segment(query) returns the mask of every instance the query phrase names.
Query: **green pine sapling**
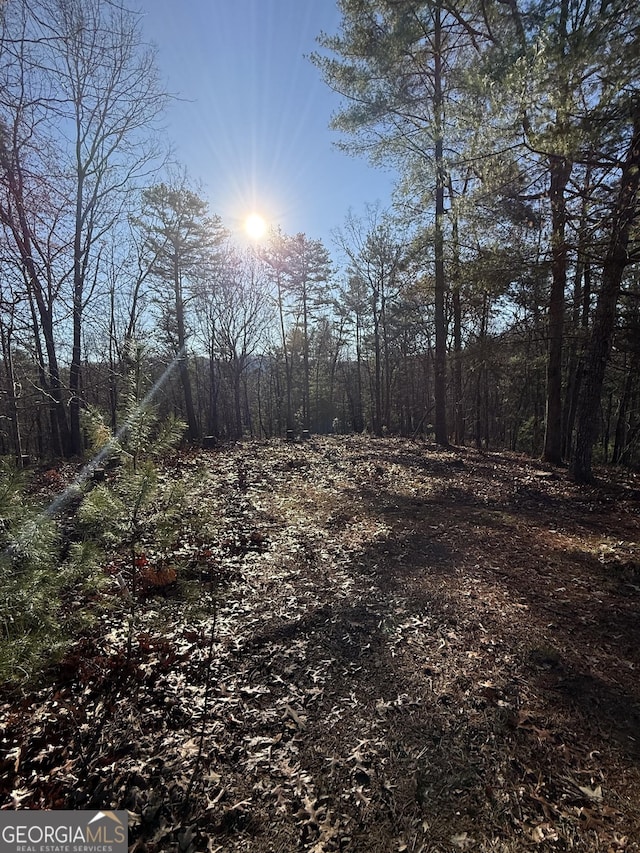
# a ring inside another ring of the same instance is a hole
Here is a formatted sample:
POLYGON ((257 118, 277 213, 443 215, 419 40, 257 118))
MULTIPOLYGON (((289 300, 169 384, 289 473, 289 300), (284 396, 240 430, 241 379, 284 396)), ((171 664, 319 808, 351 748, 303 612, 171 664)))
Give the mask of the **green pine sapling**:
POLYGON ((161 422, 153 405, 141 393, 141 349, 136 349, 136 357, 128 376, 128 387, 122 419, 122 426, 113 436, 98 412, 90 411, 87 416, 89 431, 96 444, 93 450, 102 455, 119 456, 122 463, 111 475, 107 481, 95 485, 85 498, 78 512, 78 517, 86 535, 97 540, 107 553, 125 548, 129 579, 128 584, 121 571, 117 576, 118 583, 129 605, 127 655, 130 660, 136 619, 136 604, 140 578, 147 564, 142 543, 153 535, 161 535, 162 528, 172 527, 172 514, 169 504, 177 498, 173 490, 166 500, 156 507, 158 476, 155 461, 177 445, 186 429, 184 423, 174 417, 161 422))

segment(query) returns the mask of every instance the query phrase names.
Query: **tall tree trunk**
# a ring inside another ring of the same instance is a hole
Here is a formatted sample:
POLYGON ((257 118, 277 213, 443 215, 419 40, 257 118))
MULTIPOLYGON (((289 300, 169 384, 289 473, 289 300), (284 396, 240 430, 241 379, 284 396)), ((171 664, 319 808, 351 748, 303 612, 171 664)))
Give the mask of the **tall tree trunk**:
POLYGON ((389 342, 389 334, 387 318, 385 286, 383 282, 381 294, 381 318, 382 340, 382 365, 383 379, 382 390, 383 394, 382 407, 383 427, 385 427, 390 431, 392 427, 392 389, 391 348, 389 342))
POLYGON ((482 449, 484 437, 485 450, 488 446, 488 376, 486 342, 489 309, 488 302, 488 295, 486 290, 483 294, 481 322, 479 341, 479 355, 480 359, 477 371, 476 398, 475 439, 477 448, 482 449))
POLYGON ((215 346, 215 327, 213 327, 209 344, 209 388, 207 418, 207 435, 219 436, 219 429, 217 405, 217 397, 218 393, 217 386, 216 369, 215 346))
POLYGON ((373 297, 374 350, 374 385, 373 432, 378 436, 382 436, 382 373, 381 354, 380 331, 380 312, 378 308, 378 291, 375 289, 373 297))
POLYGON ((303 327, 303 379, 304 383, 303 396, 303 428, 309 430, 311 426, 310 421, 310 375, 309 352, 309 327, 308 305, 307 282, 303 280, 302 287, 303 327))
POLYGON ((454 395, 454 442, 458 445, 464 445, 465 439, 465 424, 462 371, 462 322, 460 289, 457 284, 452 290, 453 318, 454 327, 453 331, 454 343, 453 377, 454 395))
POLYGON ((597 303, 592 331, 585 355, 583 375, 577 413, 576 447, 571 465, 572 474, 578 482, 589 482, 593 481, 592 464, 593 447, 597 437, 598 424, 595 416, 600 404, 605 371, 610 355, 615 324, 616 308, 622 277, 629 260, 627 249, 631 227, 636 217, 638 189, 640 181, 640 104, 636 104, 633 118, 633 136, 622 172, 617 200, 612 215, 608 250, 603 267, 602 284, 597 303))
POLYGON ((109 357, 109 393, 110 423, 112 432, 115 434, 117 427, 118 390, 118 372, 117 367, 118 363, 116 322, 115 313, 115 286, 111 285, 110 294, 109 335, 108 355, 109 357))
POLYGON ((177 355, 179 367, 179 371, 184 397, 189 440, 195 441, 199 433, 194 404, 189 369, 186 343, 185 308, 182 293, 181 278, 177 259, 174 266, 174 284, 178 351, 177 355))
POLYGON ((355 403, 353 417, 353 430, 357 433, 362 433, 365 426, 363 407, 362 372, 362 350, 360 317, 357 313, 356 318, 356 374, 355 378, 356 382, 355 403))
POLYGON ((235 363, 232 366, 233 403, 234 421, 234 438, 241 439, 243 434, 242 413, 242 386, 241 381, 242 369, 239 364, 235 363))
POLYGON ((462 311, 460 281, 460 250, 458 218, 455 202, 453 182, 450 174, 448 180, 448 190, 451 203, 453 263, 451 279, 452 285, 453 339, 454 352, 453 357, 454 427, 454 444, 463 446, 465 438, 465 425, 462 368, 462 311))
POLYGON ((18 388, 14 368, 12 348, 12 334, 13 330, 12 326, 13 320, 6 328, 0 319, 0 331, 2 342, 3 359, 7 383, 7 401, 12 434, 13 450, 19 466, 22 462, 23 451, 18 408, 18 388))
POLYGON ((67 456, 71 454, 71 442, 64 401, 53 328, 53 315, 50 298, 47 300, 41 279, 34 259, 37 254, 23 199, 23 177, 20 163, 11 156, 0 137, 0 163, 5 171, 12 202, 15 207, 15 219, 7 219, 6 224, 11 231, 24 268, 26 286, 31 305, 35 302, 41 330, 44 338, 47 363, 47 384, 43 389, 50 401, 52 432, 52 448, 54 455, 63 455, 67 456))
POLYGON ((550 193, 552 228, 552 280, 549 307, 549 343, 547 365, 546 425, 542 460, 555 465, 562 464, 562 360, 564 313, 564 304, 566 284, 567 250, 565 237, 566 217, 566 205, 565 192, 572 168, 572 164, 565 157, 550 155, 550 193))
POLYGON ((442 52, 442 9, 438 2, 435 9, 434 36, 434 86, 435 150, 436 187, 435 208, 435 369, 434 386, 435 408, 435 441, 442 446, 448 446, 446 407, 446 332, 445 297, 446 285, 444 259, 444 219, 445 167, 443 151, 444 115, 442 52))
POLYGON ((617 464, 621 462, 626 442, 628 424, 627 419, 631 399, 634 380, 639 364, 639 360, 637 357, 631 360, 631 364, 628 366, 619 403, 616 422, 614 448, 613 450, 612 461, 617 464))
POLYGON ((286 431, 294 430, 294 423, 292 401, 292 364, 287 343, 284 312, 284 305, 282 283, 280 270, 278 270, 276 279, 279 320, 285 367, 286 399, 286 431))
POLYGON ((573 436, 577 403, 581 379, 583 348, 588 327, 590 304, 590 265, 587 253, 587 220, 589 208, 589 194, 591 187, 591 167, 588 165, 584 181, 582 207, 578 229, 578 242, 573 283, 573 300, 571 317, 572 327, 572 336, 569 348, 567 374, 567 383, 563 416, 563 459, 569 459, 572 454, 573 436))
POLYGON ((72 321, 73 331, 72 354, 69 376, 69 390, 70 394, 69 411, 71 448, 74 455, 80 455, 82 451, 82 439, 80 423, 81 337, 83 302, 84 278, 82 243, 84 172, 82 165, 81 140, 81 131, 78 118, 78 126, 76 132, 76 164, 77 172, 75 226, 73 254, 73 282, 72 321))

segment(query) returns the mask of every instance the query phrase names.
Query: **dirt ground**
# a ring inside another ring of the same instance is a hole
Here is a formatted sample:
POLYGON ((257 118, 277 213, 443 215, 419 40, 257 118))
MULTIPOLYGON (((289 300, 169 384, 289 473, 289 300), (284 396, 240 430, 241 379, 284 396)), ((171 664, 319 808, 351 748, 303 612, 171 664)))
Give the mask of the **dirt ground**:
MULTIPOLYGON (((125 808, 130 814, 131 851, 374 853, 474 851, 640 851, 640 475, 607 476, 597 488, 578 487, 563 472, 519 456, 455 448, 445 451, 419 441, 335 436, 297 444, 257 442, 178 456, 163 469, 163 489, 183 487, 184 503, 173 548, 156 555, 151 525, 145 552, 178 578, 172 585, 151 587, 137 603, 132 655, 127 656, 127 619, 114 579, 94 603, 98 618, 51 674, 52 683, 27 692, 5 689, 1 706, 0 801, 3 808, 125 808)), ((105 570, 114 574, 121 558, 116 554, 105 570)))

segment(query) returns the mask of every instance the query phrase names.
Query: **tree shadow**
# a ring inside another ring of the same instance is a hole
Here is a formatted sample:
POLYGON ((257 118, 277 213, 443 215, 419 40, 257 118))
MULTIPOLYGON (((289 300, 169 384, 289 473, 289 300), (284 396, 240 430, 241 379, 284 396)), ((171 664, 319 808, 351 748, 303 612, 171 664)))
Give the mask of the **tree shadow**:
MULTIPOLYGON (((481 582, 489 582, 507 598, 520 603, 532 617, 517 624, 494 620, 495 628, 521 658, 521 672, 546 702, 535 673, 528 671, 527 650, 542 637, 566 650, 565 671, 574 674, 557 684, 557 701, 566 696, 568 709, 576 711, 590 726, 589 713, 598 711, 597 729, 609 730, 618 747, 635 762, 639 757, 640 694, 635 686, 615 684, 615 677, 626 680, 640 664, 640 622, 637 605, 640 598, 633 561, 620 567, 615 578, 594 553, 563 549, 538 539, 536 531, 542 526, 554 527, 561 517, 564 528, 576 528, 576 536, 582 535, 585 518, 569 496, 548 495, 542 491, 527 507, 516 502, 479 500, 475 494, 457 485, 444 484, 436 493, 424 499, 400 495, 394 488, 362 489, 359 496, 366 512, 392 528, 384 540, 370 544, 355 560, 352 568, 377 586, 382 596, 406 591, 416 612, 440 600, 440 620, 446 624, 468 620, 467 604, 456 594, 461 565, 481 582), (500 535, 497 544, 508 552, 497 552, 494 568, 486 560, 474 565, 468 558, 477 559, 472 542, 464 541, 464 525, 471 522, 500 535), (579 664, 596 647, 603 665, 613 660, 621 665, 611 682, 579 664), (443 533, 460 525, 462 531, 456 548, 443 533), (511 522, 516 511, 518 527, 511 522), (533 621, 535 634, 527 633, 533 621)), ((601 506, 603 519, 588 506, 590 529, 612 535, 603 512, 610 511, 608 498, 601 506)))

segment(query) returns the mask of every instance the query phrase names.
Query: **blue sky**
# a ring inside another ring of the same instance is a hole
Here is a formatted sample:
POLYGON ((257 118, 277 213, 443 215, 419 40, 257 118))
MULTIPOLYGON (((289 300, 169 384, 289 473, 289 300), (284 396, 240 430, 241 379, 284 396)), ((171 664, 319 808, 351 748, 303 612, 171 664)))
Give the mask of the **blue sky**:
POLYGON ((317 47, 315 40, 320 31, 337 32, 340 16, 333 0, 141 0, 145 36, 159 47, 159 67, 169 90, 182 98, 169 108, 167 130, 174 143, 177 157, 195 180, 201 181, 213 213, 218 213, 227 227, 239 232, 243 218, 255 208, 287 233, 305 232, 312 239, 320 238, 331 248, 331 231, 342 225, 349 208, 361 215, 367 202, 389 206, 393 174, 371 167, 365 160, 347 155, 332 146, 338 135, 327 127, 332 113, 339 107, 340 98, 324 84, 317 69, 305 57, 317 47))

